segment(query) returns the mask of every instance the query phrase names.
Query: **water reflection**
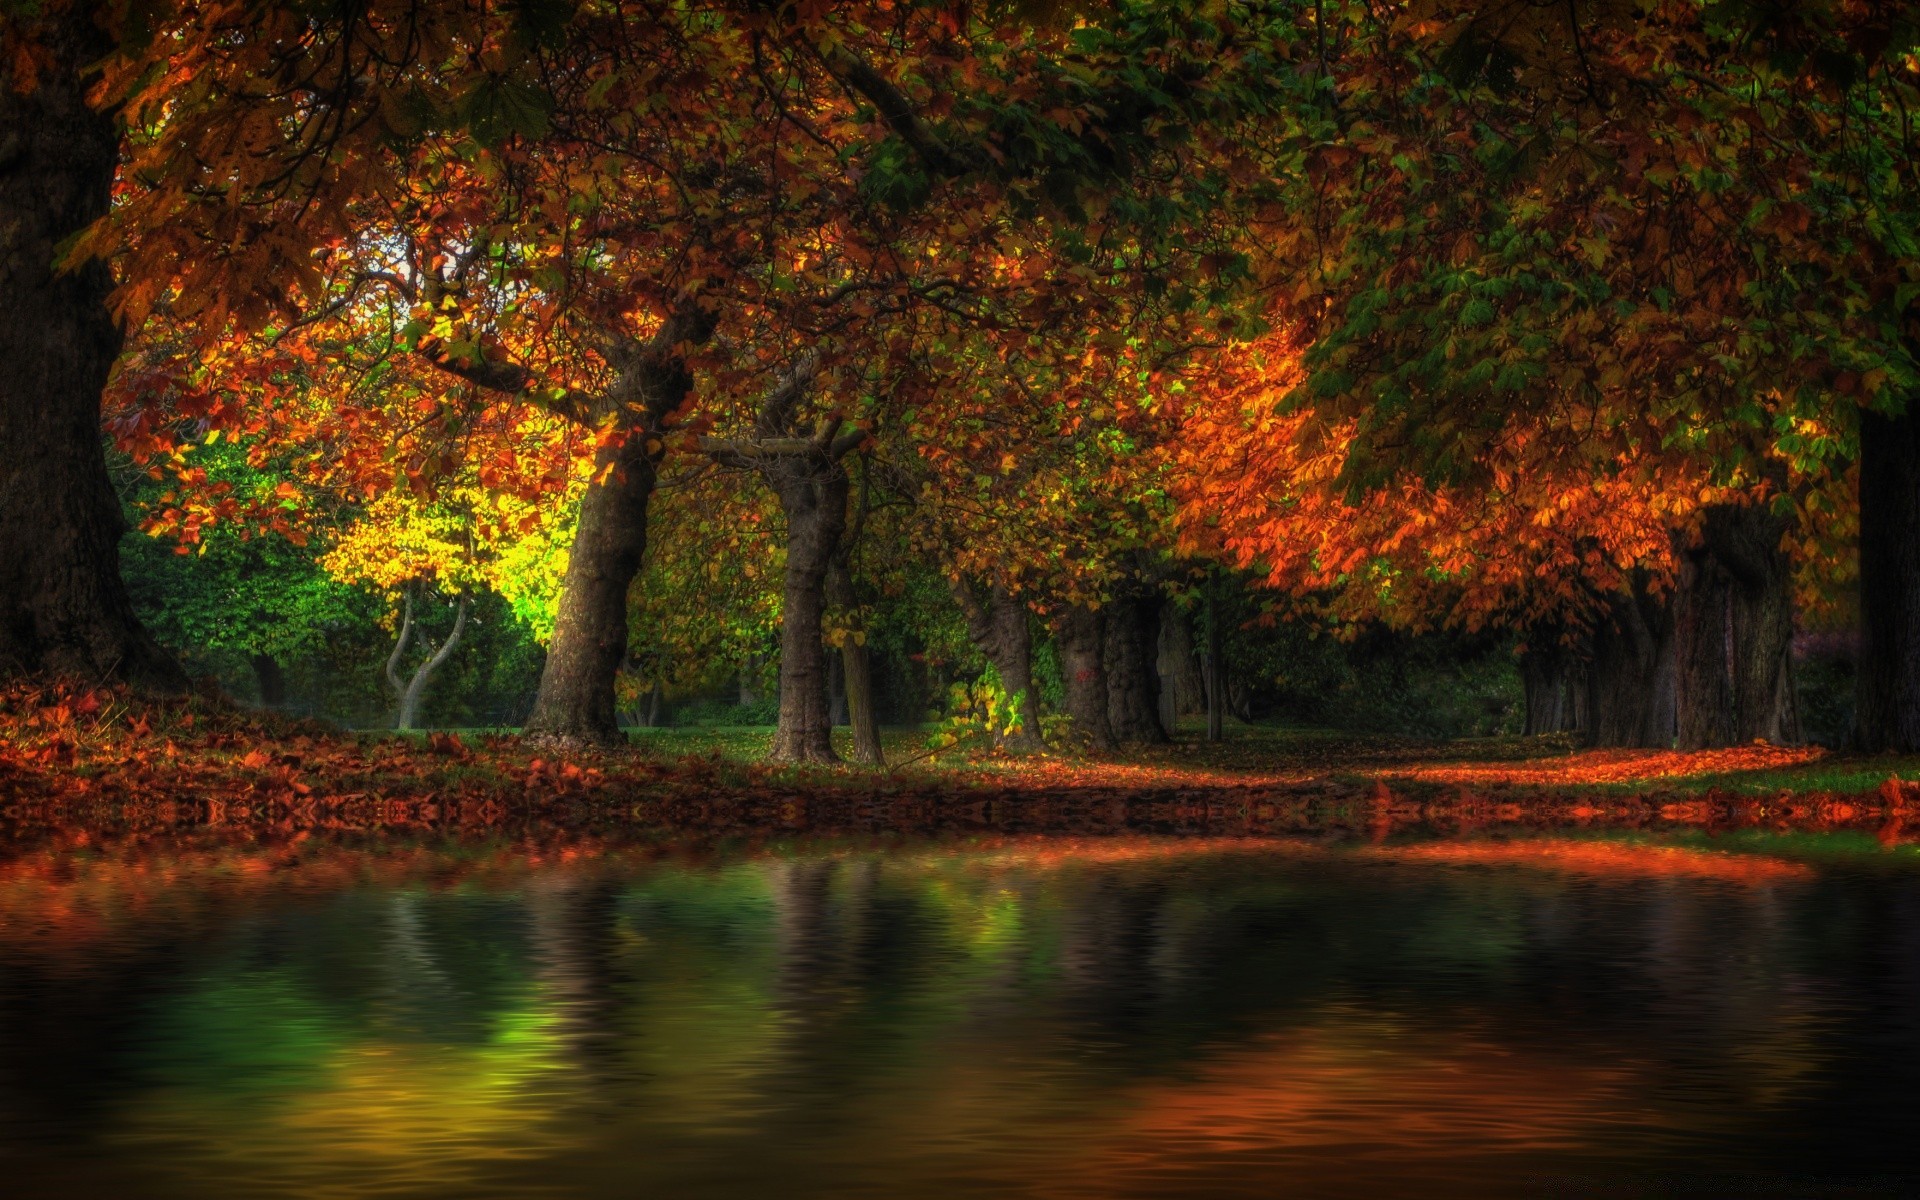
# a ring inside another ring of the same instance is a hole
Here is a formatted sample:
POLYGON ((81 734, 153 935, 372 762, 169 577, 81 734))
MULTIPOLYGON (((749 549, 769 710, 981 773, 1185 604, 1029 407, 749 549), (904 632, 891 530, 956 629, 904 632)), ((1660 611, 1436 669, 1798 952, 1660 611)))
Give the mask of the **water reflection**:
POLYGON ((1661 1173, 1798 1173, 1793 1194, 1905 1194, 1904 1131, 1920 1110, 1920 875, 1874 837, 1842 832, 1528 831, 1521 837, 1058 837, 834 838, 722 841, 607 831, 279 838, 191 828, 134 837, 42 832, 10 842, 0 860, 0 1149, 24 1194, 283 1195, 1533 1195, 1612 1179, 1599 1194, 1659 1194, 1661 1173))

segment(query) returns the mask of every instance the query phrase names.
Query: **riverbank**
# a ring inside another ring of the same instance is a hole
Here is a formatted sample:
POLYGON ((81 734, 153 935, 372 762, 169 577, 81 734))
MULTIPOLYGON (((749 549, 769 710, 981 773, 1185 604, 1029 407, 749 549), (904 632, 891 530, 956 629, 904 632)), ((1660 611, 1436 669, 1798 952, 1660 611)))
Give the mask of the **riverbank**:
POLYGON ((1801 810, 1838 804, 1851 811, 1920 809, 1920 758, 1834 756, 1814 747, 1749 746, 1716 751, 1579 750, 1565 737, 1429 742, 1314 730, 1235 727, 1224 742, 1208 743, 1194 730, 1173 743, 1096 757, 1058 753, 1016 758, 952 747, 932 753, 925 730, 888 730, 889 769, 849 765, 776 766, 760 761, 771 734, 765 729, 636 730, 630 749, 556 752, 499 732, 352 734, 203 700, 140 701, 118 691, 17 687, 0 695, 0 792, 13 804, 188 804, 307 811, 341 805, 477 805, 516 811, 583 802, 662 814, 681 806, 771 798, 788 805, 812 799, 907 805, 1029 799, 1045 803, 1218 792, 1220 802, 1289 807, 1336 804, 1432 811, 1727 804, 1801 810))

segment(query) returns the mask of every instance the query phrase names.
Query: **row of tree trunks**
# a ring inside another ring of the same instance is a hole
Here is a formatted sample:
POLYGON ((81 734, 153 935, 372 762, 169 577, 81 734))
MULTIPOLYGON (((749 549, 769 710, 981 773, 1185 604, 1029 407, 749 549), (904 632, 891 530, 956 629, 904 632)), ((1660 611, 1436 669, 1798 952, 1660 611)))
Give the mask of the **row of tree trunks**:
POLYGON ((114 43, 94 22, 94 5, 54 4, 41 16, 7 17, 28 24, 20 35, 49 53, 29 80, 15 79, 13 62, 0 62, 0 363, 0 589, 0 673, 66 676, 91 681, 117 679, 155 690, 183 690, 185 674, 140 626, 119 573, 118 543, 126 525, 106 468, 100 423, 102 391, 122 344, 121 331, 107 309, 113 281, 104 262, 61 271, 59 246, 106 214, 119 153, 118 119, 88 107, 83 72, 111 50, 114 43))
POLYGON ((997 746, 1012 753, 1030 753, 1045 749, 1038 718, 1038 699, 1032 675, 1032 643, 1028 608, 1023 599, 998 582, 980 589, 966 580, 957 580, 953 588, 967 622, 971 639, 993 666, 1013 710, 994 731, 997 746))
POLYGON ((1920 414, 1910 410, 1896 418, 1865 410, 1861 411, 1859 477, 1860 519, 1859 553, 1861 640, 1856 679, 1855 744, 1865 752, 1920 752, 1920 414))

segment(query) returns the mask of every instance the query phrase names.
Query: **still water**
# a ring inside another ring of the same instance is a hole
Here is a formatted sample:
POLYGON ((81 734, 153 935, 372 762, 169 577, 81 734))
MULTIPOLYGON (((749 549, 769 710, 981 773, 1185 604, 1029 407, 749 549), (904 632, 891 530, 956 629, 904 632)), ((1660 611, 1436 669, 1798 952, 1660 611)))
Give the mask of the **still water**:
POLYGON ((0 1189, 10 1196, 230 1197, 1920 1195, 1912 1148, 1920 1106, 1920 852, 1851 834, 1528 831, 1501 835, 1267 838, 904 836, 751 840, 516 835, 240 837, 208 831, 114 841, 81 835, 0 842, 0 1189))

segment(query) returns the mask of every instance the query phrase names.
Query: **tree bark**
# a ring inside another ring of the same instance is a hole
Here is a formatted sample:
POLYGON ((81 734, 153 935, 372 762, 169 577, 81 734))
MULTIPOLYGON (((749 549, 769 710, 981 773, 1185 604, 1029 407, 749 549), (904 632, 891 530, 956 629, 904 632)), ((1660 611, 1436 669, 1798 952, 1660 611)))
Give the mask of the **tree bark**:
POLYGON ((1092 751, 1109 752, 1118 747, 1108 716, 1108 684, 1105 666, 1105 641, 1106 613, 1083 606, 1071 605, 1062 609, 1054 621, 1053 633, 1063 678, 1066 708, 1074 738, 1092 751))
POLYGON ((1562 642, 1559 629, 1541 628, 1529 632, 1527 645, 1520 655, 1519 667, 1523 685, 1525 708, 1524 734, 1531 736, 1573 731, 1577 729, 1575 709, 1576 660, 1572 651, 1562 642))
POLYGON ((1161 724, 1170 735, 1177 731, 1180 716, 1202 711, 1204 707, 1204 689, 1196 662, 1190 618, 1184 610, 1170 603, 1163 603, 1160 614, 1156 666, 1160 681, 1158 708, 1161 724))
POLYGON ((664 689, 660 680, 656 674, 650 685, 643 719, 647 728, 657 728, 661 727, 663 694, 664 689))
POLYGON ((1033 753, 1046 749, 1038 723, 1038 700, 1032 678, 1032 647, 1027 604, 998 582, 985 589, 984 600, 968 581, 956 581, 955 590, 964 610, 973 642, 994 666, 1002 688, 1014 708, 1005 725, 995 730, 996 745, 1013 753, 1033 753))
POLYGON ((1860 559, 1861 643, 1857 670, 1854 742, 1864 752, 1920 752, 1920 414, 1912 403, 1898 418, 1862 409, 1860 417, 1860 559))
MULTIPOLYGON (((626 745, 618 724, 615 685, 628 643, 628 594, 646 549, 648 503, 656 478, 663 424, 692 391, 693 379, 682 357, 682 346, 710 341, 716 326, 716 316, 690 300, 671 313, 647 343, 625 345, 614 357, 617 379, 605 395, 581 402, 594 413, 616 421, 625 436, 605 444, 596 456, 594 480, 583 495, 554 630, 534 707, 523 729, 535 741, 626 745)), ((451 365, 451 358, 439 364, 496 390, 524 391, 533 375, 518 366, 476 377, 451 365)))
POLYGON ((648 507, 657 472, 643 433, 636 431, 624 441, 604 447, 596 458, 596 476, 583 495, 561 594, 555 626, 533 711, 523 730, 536 740, 617 745, 626 742, 618 727, 615 681, 628 650, 628 592, 640 568, 646 547, 648 507))
POLYGON ((787 550, 784 585, 778 723, 769 757, 774 762, 838 762, 832 745, 823 636, 826 577, 846 526, 849 477, 840 461, 806 456, 769 459, 761 468, 778 497, 787 524, 787 550))
POLYGON ((1688 750, 1728 746, 1736 740, 1730 666, 1732 633, 1730 615, 1732 582, 1723 566, 1705 544, 1675 547, 1678 564, 1673 605, 1676 672, 1677 748, 1688 750))
POLYGON ((1587 744, 1594 747, 1637 748, 1665 748, 1675 737, 1675 663, 1671 598, 1654 597, 1637 585, 1634 592, 1616 597, 1609 614, 1597 624, 1592 636, 1592 655, 1587 674, 1588 716, 1587 744))
POLYGON ((106 264, 97 261, 63 272, 56 261, 60 245, 107 213, 120 145, 117 117, 90 109, 82 70, 111 51, 114 42, 92 23, 95 5, 53 5, 45 16, 8 18, 24 25, 17 33, 49 54, 32 83, 14 78, 11 62, 0 62, 0 364, 0 569, 0 674, 52 674, 91 680, 119 679, 154 691, 184 690, 185 673, 139 625, 119 572, 118 544, 126 525, 105 465, 100 420, 101 393, 123 339, 107 305, 113 284, 106 264))
POLYGON ((1746 744, 1759 739, 1782 745, 1801 740, 1792 668, 1793 605, 1791 560, 1782 544, 1790 522, 1763 504, 1722 504, 1707 508, 1698 545, 1683 550, 1675 605, 1679 711, 1679 745, 1684 749, 1746 744))
MULTIPOLYGON (((871 658, 861 630, 851 627, 839 648, 847 715, 853 738, 854 762, 876 766, 885 766, 872 684, 871 658)), ((851 618, 860 611, 850 571, 842 557, 836 557, 828 573, 828 600, 851 618)))
POLYGON ((1160 599, 1156 593, 1148 592, 1117 599, 1109 608, 1105 629, 1105 664, 1108 686, 1108 717, 1115 737, 1122 743, 1164 743, 1170 738, 1160 722, 1158 700, 1160 682, 1155 665, 1159 633, 1160 599))

